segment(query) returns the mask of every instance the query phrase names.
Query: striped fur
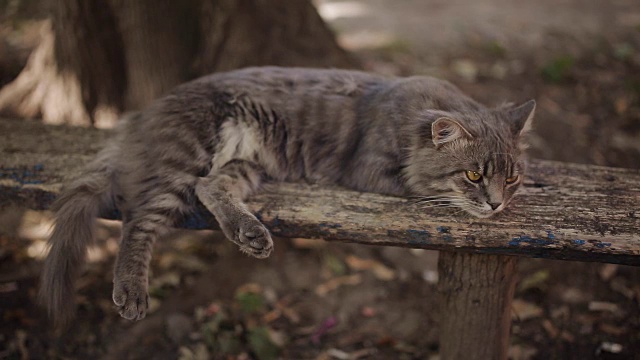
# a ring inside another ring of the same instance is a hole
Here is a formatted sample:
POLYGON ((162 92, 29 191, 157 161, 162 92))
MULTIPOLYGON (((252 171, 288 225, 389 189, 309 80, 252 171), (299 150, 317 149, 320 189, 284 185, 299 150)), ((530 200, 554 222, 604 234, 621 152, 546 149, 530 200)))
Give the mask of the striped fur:
POLYGON ((427 77, 389 78, 353 71, 266 67, 248 69, 211 75, 180 86, 145 110, 122 121, 116 137, 88 168, 85 175, 68 186, 56 203, 56 229, 50 240, 51 249, 42 275, 41 296, 58 325, 65 323, 73 314, 73 281, 82 265, 86 249, 92 238, 93 221, 101 209, 116 206, 123 215, 123 238, 115 268, 113 299, 124 318, 143 319, 148 305, 148 267, 154 242, 191 211, 199 200, 215 216, 226 236, 248 254, 261 258, 269 255, 273 247, 269 231, 244 207, 243 199, 259 188, 262 181, 303 181, 338 184, 357 190, 404 196, 418 196, 425 205, 458 206, 476 216, 488 216, 503 209, 520 183, 505 184, 505 179, 524 172, 521 147, 523 132, 530 128, 535 102, 490 110, 467 97, 447 82, 427 77), (469 169, 483 174, 483 181, 474 184, 463 175, 469 169), (500 204, 494 211, 487 203, 500 204))

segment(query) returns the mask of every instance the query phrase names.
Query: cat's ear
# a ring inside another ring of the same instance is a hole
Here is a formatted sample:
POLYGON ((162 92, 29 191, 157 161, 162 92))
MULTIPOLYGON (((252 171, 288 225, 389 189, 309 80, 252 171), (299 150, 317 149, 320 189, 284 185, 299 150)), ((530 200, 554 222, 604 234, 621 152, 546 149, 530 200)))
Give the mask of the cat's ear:
POLYGON ((432 140, 437 149, 443 145, 459 139, 471 139, 472 135, 457 121, 453 119, 445 117, 441 117, 434 121, 431 126, 432 140))
POLYGON ((520 105, 509 108, 506 112, 508 118, 512 125, 512 128, 514 132, 514 135, 520 136, 528 132, 532 129, 533 120, 536 107, 536 103, 535 100, 530 100, 520 105))

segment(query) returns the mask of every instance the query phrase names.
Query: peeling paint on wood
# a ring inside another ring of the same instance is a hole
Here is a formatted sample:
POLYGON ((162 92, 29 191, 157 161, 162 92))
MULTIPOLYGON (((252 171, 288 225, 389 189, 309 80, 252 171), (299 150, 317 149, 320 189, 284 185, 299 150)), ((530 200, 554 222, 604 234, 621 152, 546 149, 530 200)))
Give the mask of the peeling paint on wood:
MULTIPOLYGON (((267 186, 265 191, 249 199, 248 206, 276 236, 312 238, 377 245, 399 246, 441 250, 456 250, 479 253, 618 263, 640 265, 640 173, 636 170, 532 160, 523 187, 508 209, 491 219, 476 219, 450 209, 422 209, 405 199, 306 184, 280 184, 267 186)), ((45 209, 50 205, 65 179, 76 177, 81 168, 99 149, 109 132, 92 129, 46 126, 36 122, 0 119, 0 209, 11 202, 35 209, 45 209)), ((188 228, 208 228, 217 226, 213 217, 202 209, 187 217, 182 225, 188 228)), ((119 215, 112 212, 104 216, 113 217, 119 215)))

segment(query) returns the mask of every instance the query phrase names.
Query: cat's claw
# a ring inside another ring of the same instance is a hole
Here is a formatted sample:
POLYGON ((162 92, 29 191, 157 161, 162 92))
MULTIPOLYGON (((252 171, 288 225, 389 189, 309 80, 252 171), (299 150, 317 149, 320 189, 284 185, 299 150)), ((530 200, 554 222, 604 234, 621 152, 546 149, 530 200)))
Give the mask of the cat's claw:
POLYGON ((113 299, 114 303, 119 309, 119 314, 124 318, 131 320, 140 320, 144 318, 149 305, 149 297, 148 295, 146 281, 142 279, 131 278, 126 280, 114 280, 113 299))
POLYGON ((236 232, 236 240, 242 251, 257 258, 264 258, 268 257, 273 249, 273 242, 268 230, 257 220, 253 220, 241 225, 236 232))

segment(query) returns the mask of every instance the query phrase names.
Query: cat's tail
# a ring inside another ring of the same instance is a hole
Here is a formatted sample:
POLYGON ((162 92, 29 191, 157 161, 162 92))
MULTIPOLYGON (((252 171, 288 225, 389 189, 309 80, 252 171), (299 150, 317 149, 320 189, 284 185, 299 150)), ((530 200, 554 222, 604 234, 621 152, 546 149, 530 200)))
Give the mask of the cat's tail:
POLYGON ((39 297, 56 327, 65 327, 73 317, 75 312, 74 294, 75 290, 75 281, 84 263, 87 249, 93 240, 95 220, 102 209, 113 205, 113 183, 114 173, 109 165, 114 160, 110 159, 111 151, 107 148, 100 153, 96 159, 88 167, 84 175, 65 189, 51 208, 55 213, 55 227, 49 241, 50 251, 45 261, 41 279, 39 297))

